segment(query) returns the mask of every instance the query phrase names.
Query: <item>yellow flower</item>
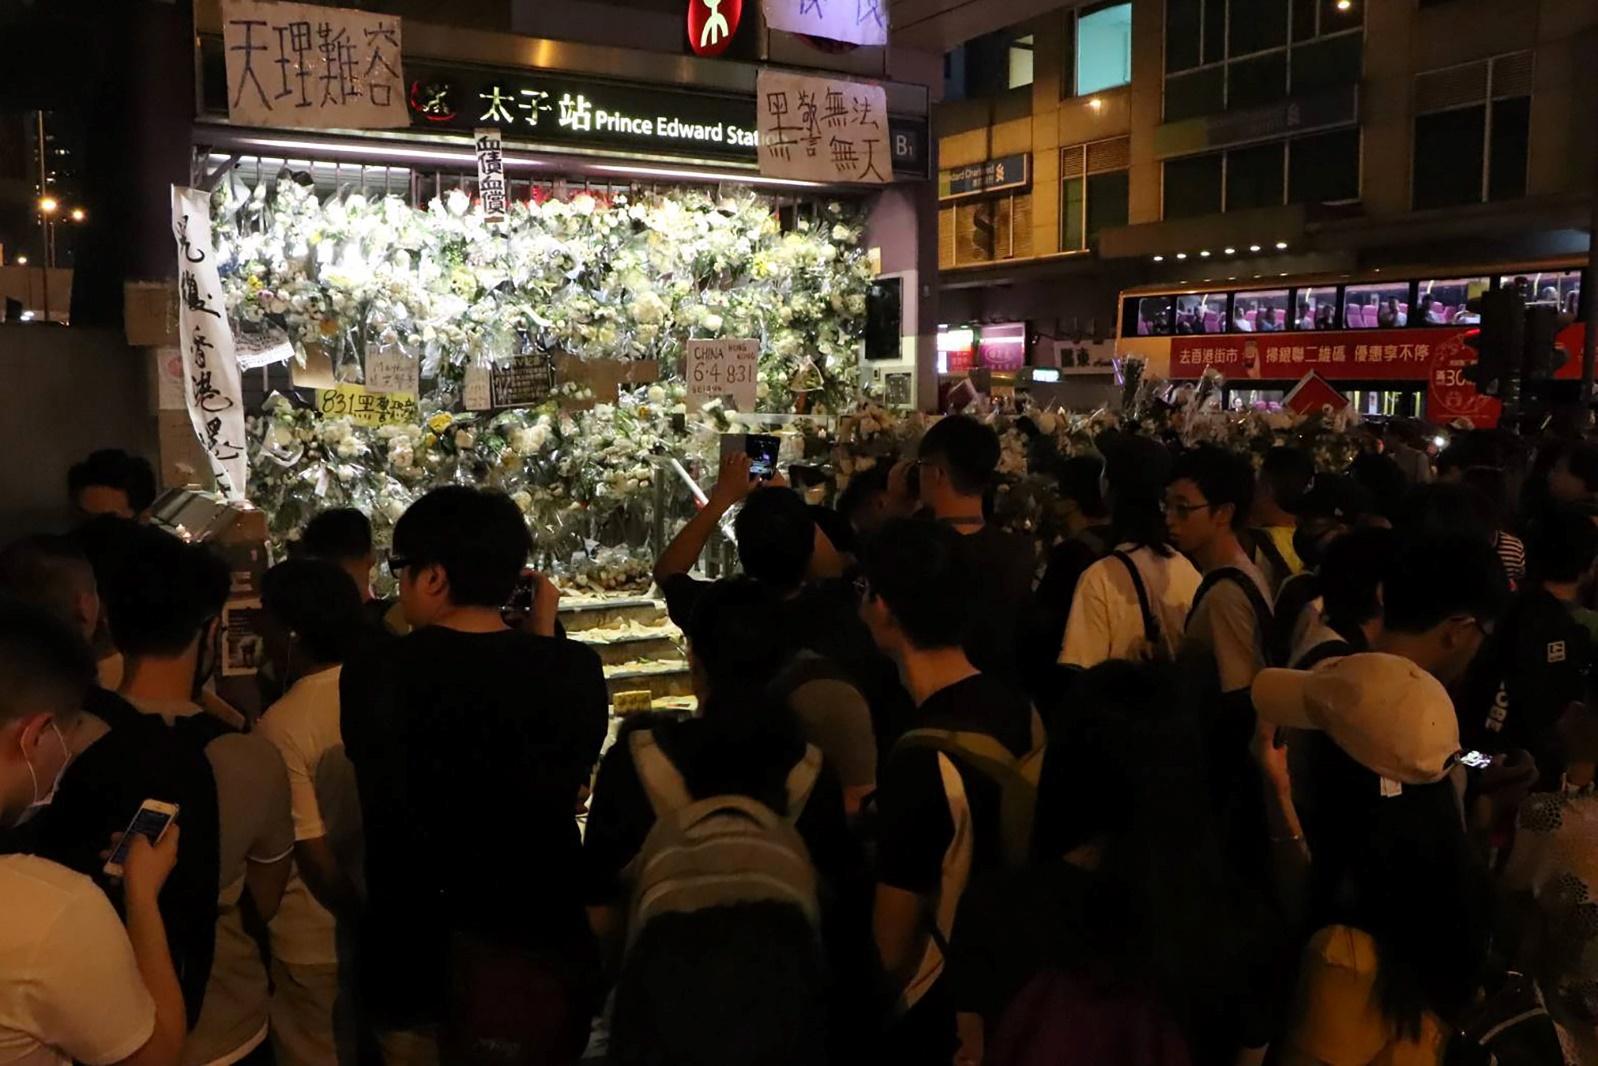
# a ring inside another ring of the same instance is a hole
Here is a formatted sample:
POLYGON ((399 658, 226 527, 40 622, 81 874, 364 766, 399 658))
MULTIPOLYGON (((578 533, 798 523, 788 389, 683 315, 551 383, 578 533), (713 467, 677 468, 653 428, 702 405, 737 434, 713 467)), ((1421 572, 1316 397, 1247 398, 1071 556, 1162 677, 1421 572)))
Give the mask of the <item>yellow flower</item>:
POLYGON ((452 416, 446 413, 440 412, 428 420, 428 427, 436 434, 442 434, 452 423, 452 416))
POLYGON ((436 444, 438 439, 433 433, 429 432, 424 434, 422 438, 422 444, 425 449, 430 449, 436 444))

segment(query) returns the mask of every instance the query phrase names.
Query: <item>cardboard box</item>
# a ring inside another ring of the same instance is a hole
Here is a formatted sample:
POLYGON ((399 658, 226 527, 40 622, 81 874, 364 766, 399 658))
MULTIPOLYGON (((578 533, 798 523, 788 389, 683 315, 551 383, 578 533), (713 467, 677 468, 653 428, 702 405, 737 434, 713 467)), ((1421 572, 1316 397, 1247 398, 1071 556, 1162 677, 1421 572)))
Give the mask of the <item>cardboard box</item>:
POLYGON ((178 289, 175 281, 140 282, 132 281, 124 283, 124 323, 129 345, 136 347, 174 346, 179 344, 178 323, 178 289))
POLYGON ((158 412, 158 438, 160 462, 159 476, 161 486, 165 489, 199 486, 211 487, 214 483, 209 461, 194 431, 189 414, 186 410, 162 410, 158 412))

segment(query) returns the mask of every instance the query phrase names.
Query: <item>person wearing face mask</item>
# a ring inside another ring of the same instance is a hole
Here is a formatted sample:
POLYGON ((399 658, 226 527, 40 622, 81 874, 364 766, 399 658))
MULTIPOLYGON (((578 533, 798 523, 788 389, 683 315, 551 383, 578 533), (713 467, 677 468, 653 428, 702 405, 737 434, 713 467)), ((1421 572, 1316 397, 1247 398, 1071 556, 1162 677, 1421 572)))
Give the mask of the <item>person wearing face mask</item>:
MULTIPOLYGON (((0 1058, 13 1066, 64 1066, 73 1061, 94 1065, 175 1066, 185 1038, 184 1003, 156 900, 176 860, 179 831, 174 824, 155 847, 140 836, 128 848, 121 885, 126 927, 98 887, 81 875, 38 856, 12 854, 0 858, 0 960, 0 1058)), ((87 647, 67 625, 35 607, 0 605, 0 825, 15 826, 46 808, 70 761, 82 697, 92 682, 95 668, 87 647)))
MULTIPOLYGON (((216 782, 203 745, 216 735, 208 715, 174 728, 155 716, 143 715, 115 693, 94 685, 84 695, 72 740, 76 756, 67 767, 51 804, 18 833, 18 848, 51 860, 94 880, 115 901, 118 889, 105 878, 100 852, 108 835, 124 828, 144 800, 152 799, 177 805, 186 834, 184 847, 159 899, 169 950, 179 973, 190 1026, 197 1021, 209 977, 215 945, 219 868, 216 782)), ((0 593, 41 609, 77 631, 91 647, 97 637, 109 642, 98 588, 114 584, 118 566, 152 538, 172 539, 126 519, 101 518, 72 537, 31 535, 0 550, 0 593)))
POLYGON ((360 908, 359 874, 361 859, 360 813, 353 768, 344 753, 340 724, 339 684, 345 659, 367 638, 368 623, 359 592, 339 564, 319 558, 291 559, 271 568, 262 579, 262 632, 266 653, 287 689, 262 715, 257 729, 280 751, 288 770, 294 826, 294 872, 270 929, 273 973, 272 1034, 277 1066, 313 1066, 357 1062, 356 1029, 350 984, 351 968, 340 966, 340 956, 349 957, 351 928, 360 908))
POLYGON ((246 891, 260 917, 269 922, 275 914, 291 870, 293 828, 287 772, 276 748, 264 737, 238 732, 202 709, 198 696, 218 664, 220 614, 229 590, 228 566, 210 550, 150 529, 116 565, 104 591, 112 636, 127 663, 119 694, 136 709, 184 735, 206 737, 203 749, 214 773, 218 820, 218 884, 215 952, 200 1014, 183 1052, 183 1066, 251 1062, 268 1055, 268 977, 259 950, 245 929, 242 908, 246 891))

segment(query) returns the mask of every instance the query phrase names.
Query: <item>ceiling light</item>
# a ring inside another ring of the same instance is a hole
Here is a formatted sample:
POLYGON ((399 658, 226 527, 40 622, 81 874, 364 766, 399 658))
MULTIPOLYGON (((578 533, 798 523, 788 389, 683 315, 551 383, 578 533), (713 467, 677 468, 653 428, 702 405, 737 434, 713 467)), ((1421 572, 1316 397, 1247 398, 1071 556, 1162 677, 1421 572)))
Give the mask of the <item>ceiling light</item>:
POLYGON ((16 265, 27 265, 28 261, 28 257, 25 255, 19 255, 16 259, 16 265))
POLYGON ((1352 0, 1336 0, 1336 7, 1339 12, 1346 12, 1352 9, 1352 0))
POLYGON ((1152 257, 1154 262, 1163 262, 1165 258, 1163 255, 1155 255, 1152 257))
POLYGON ((1187 257, 1186 252, 1176 253, 1176 260, 1185 260, 1187 257))
POLYGON ((1089 107, 1096 112, 1101 111, 1104 105, 1102 98, 1094 97, 1087 102, 1089 107))
POLYGON ((1284 241, 1278 241, 1275 246, 1277 250, 1286 250, 1288 247, 1288 243, 1284 241))
POLYGON ((1210 257, 1211 253, 1209 250, 1202 250, 1200 253, 1201 257, 1210 257))
POLYGON ((1235 247, 1229 247, 1224 248, 1224 253, 1228 255, 1232 255, 1236 253, 1235 247))
POLYGON ((1261 251, 1261 246, 1257 244, 1252 244, 1249 246, 1249 250, 1256 253, 1261 251))

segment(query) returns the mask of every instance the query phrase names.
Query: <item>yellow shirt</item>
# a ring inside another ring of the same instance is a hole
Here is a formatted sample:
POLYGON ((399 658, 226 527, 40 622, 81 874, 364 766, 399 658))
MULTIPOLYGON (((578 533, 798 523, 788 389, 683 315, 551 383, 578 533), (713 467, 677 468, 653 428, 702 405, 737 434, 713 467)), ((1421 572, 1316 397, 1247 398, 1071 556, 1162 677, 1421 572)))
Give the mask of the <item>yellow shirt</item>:
POLYGON ((1440 1019, 1428 1012, 1422 1017, 1419 1039, 1401 1038, 1383 1015, 1376 998, 1377 953, 1375 941, 1364 931, 1336 924, 1319 930, 1306 947, 1292 1019, 1280 1062, 1285 1066, 1441 1066, 1449 1037, 1440 1019))
POLYGON ((1277 576, 1281 579, 1302 573, 1304 569, 1304 564, 1294 548, 1293 540, 1296 527, 1286 526, 1268 526, 1263 527, 1282 559, 1288 565, 1289 573, 1277 576))

